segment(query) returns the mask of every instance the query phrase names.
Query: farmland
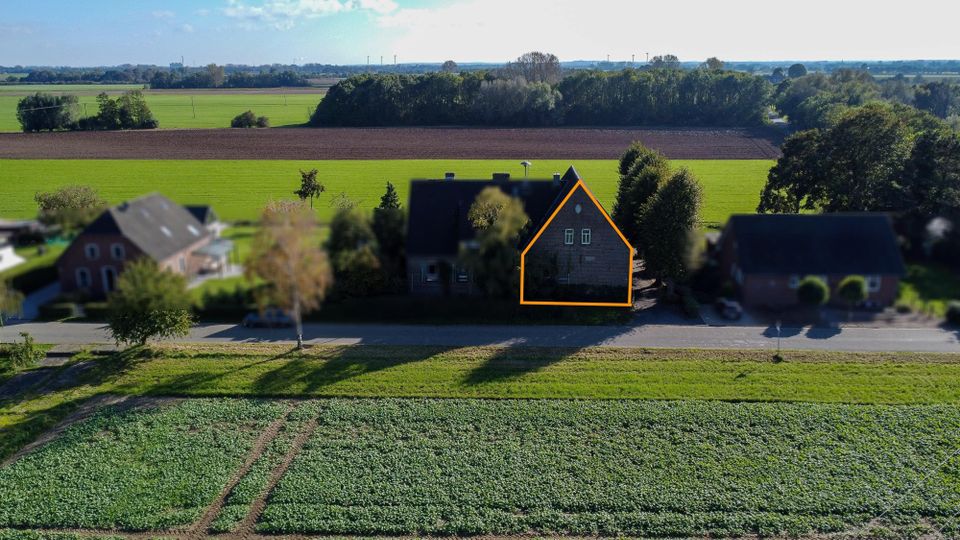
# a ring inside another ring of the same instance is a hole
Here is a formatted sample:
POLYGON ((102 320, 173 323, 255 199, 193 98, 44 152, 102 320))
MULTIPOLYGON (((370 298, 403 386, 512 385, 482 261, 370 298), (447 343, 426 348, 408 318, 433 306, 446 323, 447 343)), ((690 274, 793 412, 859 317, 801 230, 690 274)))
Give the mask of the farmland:
POLYGON ((778 145, 783 133, 773 129, 674 128, 533 128, 529 129, 479 128, 312 128, 304 129, 262 130, 251 129, 153 130, 115 132, 0 133, 0 158, 39 159, 451 159, 617 159, 630 143, 639 141, 673 159, 774 159, 780 156, 778 145))
MULTIPOLYGON (((147 103, 162 128, 227 128, 234 116, 249 109, 270 119, 272 126, 298 125, 305 123, 321 98, 323 92, 313 88, 314 93, 299 92, 295 89, 285 89, 288 93, 281 93, 275 89, 265 89, 259 92, 242 92, 226 90, 158 91, 144 91, 147 103)), ((82 115, 93 115, 97 113, 96 94, 103 90, 115 95, 119 90, 138 89, 140 85, 34 85, 30 86, 0 86, 0 132, 20 132, 20 125, 16 118, 16 106, 21 97, 33 91, 74 94, 78 96, 82 115)))
MULTIPOLYGON (((317 204, 321 221, 328 221, 334 210, 328 201, 339 193, 344 193, 364 207, 376 206, 387 180, 396 184, 402 200, 406 200, 409 178, 441 178, 446 171, 455 171, 460 178, 489 178, 492 172, 511 172, 515 178, 523 178, 523 168, 514 160, 446 160, 227 161, 213 160, 0 160, 5 195, 0 202, 0 216, 8 218, 29 217, 35 215, 34 193, 67 184, 87 184, 97 188, 107 200, 114 204, 156 190, 181 203, 210 203, 224 220, 254 220, 268 200, 290 197, 299 184, 299 169, 317 168, 327 190, 317 204)), ((723 223, 731 213, 754 212, 771 162, 764 160, 673 160, 674 167, 687 167, 700 178, 705 187, 703 221, 710 226, 723 223)), ((536 175, 548 176, 555 171, 562 172, 571 165, 575 165, 601 203, 611 210, 618 180, 615 160, 544 160, 534 163, 536 175)))

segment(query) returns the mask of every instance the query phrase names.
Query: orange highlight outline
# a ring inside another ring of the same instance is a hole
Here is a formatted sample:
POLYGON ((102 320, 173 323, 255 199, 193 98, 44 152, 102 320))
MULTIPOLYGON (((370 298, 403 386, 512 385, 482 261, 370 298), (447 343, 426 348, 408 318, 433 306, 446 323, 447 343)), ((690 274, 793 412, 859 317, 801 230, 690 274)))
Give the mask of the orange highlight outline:
POLYGON ((521 253, 520 298, 520 305, 567 306, 604 307, 632 307, 632 285, 634 249, 597 200, 580 178, 568 193, 521 253), (601 213, 629 250, 628 291, 628 297, 626 303, 612 302, 569 302, 547 301, 531 301, 525 300, 524 292, 525 272, 525 258, 527 253, 543 233, 578 188, 582 189, 601 213))

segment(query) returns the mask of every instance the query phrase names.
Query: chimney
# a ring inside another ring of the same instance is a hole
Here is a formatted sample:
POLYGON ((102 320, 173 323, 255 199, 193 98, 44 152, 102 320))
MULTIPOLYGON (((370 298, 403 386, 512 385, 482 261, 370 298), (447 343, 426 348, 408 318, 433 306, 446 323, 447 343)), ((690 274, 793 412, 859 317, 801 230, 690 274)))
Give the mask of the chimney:
POLYGON ((510 179, 510 173, 493 173, 492 177, 493 181, 500 182, 508 182, 510 179))
POLYGON ((553 186, 556 187, 560 186, 561 182, 561 174, 559 173, 553 173, 553 186))
POLYGON ((446 172, 444 176, 444 180, 447 181, 453 181, 455 178, 455 173, 453 172, 446 172))

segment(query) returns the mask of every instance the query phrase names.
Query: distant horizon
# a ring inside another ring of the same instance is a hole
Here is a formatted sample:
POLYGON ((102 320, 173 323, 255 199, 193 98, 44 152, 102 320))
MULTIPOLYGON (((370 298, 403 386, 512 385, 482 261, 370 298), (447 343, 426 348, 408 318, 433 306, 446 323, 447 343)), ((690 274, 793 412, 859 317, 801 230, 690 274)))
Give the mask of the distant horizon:
MULTIPOLYGON (((818 59, 744 60, 719 58, 726 64, 761 64, 765 65, 782 64, 839 64, 862 63, 885 63, 938 62, 942 63, 960 62, 959 58, 919 58, 897 59, 865 59, 857 58, 837 60, 818 59)), ((300 63, 285 63, 281 62, 265 63, 253 63, 233 62, 229 63, 211 62, 200 64, 184 63, 185 68, 203 68, 211 63, 221 66, 259 67, 264 66, 287 66, 302 67, 308 65, 325 65, 343 67, 368 67, 375 68, 397 66, 442 65, 443 61, 417 61, 390 63, 335 63, 319 61, 307 61, 300 63)), ((141 62, 127 63, 86 65, 60 64, 26 64, 22 63, 0 64, 0 69, 23 68, 83 69, 114 68, 126 66, 149 66, 167 68, 176 62, 164 64, 141 62)), ((561 58, 560 64, 592 63, 599 64, 607 63, 616 65, 633 63, 639 67, 648 65, 647 60, 612 59, 586 59, 565 60, 561 58)), ((500 66, 517 59, 512 58, 504 61, 454 61, 459 65, 480 66, 500 66)), ((680 64, 696 64, 706 60, 686 60, 679 58, 680 64)))
POLYGON ((960 58, 960 40, 943 39, 955 33, 955 21, 960 20, 960 3, 945 4, 937 0, 914 0, 908 8, 889 2, 810 0, 800 10, 792 5, 754 0, 653 2, 649 0, 523 0, 218 0, 89 0, 80 10, 71 0, 35 0, 28 3, 0 2, 0 65, 80 67, 135 64, 164 66, 185 56, 192 67, 211 63, 255 65, 320 63, 347 66, 365 65, 368 54, 375 64, 382 54, 387 64, 398 54, 400 63, 438 63, 448 59, 464 63, 502 63, 532 49, 550 52, 561 58, 636 59, 669 53, 691 63, 713 57, 735 62, 844 61, 946 60, 960 58))

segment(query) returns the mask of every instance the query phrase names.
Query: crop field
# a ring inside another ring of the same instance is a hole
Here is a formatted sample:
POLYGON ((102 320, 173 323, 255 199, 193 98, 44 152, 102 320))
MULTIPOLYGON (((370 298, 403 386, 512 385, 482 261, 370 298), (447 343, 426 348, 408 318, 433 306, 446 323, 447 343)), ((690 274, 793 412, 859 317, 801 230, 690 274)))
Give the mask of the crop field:
POLYGON ((334 399, 288 402, 218 398, 115 405, 70 425, 50 441, 0 468, 0 491, 14 496, 0 498, 0 529, 47 531, 69 527, 105 534, 147 530, 164 537, 188 538, 204 532, 361 536, 476 535, 530 535, 680 537, 778 535, 863 531, 876 535, 886 526, 919 532, 942 528, 948 535, 957 531, 950 518, 960 502, 960 459, 955 454, 960 407, 943 405, 895 406, 669 401, 334 399))
POLYGON ((164 529, 189 525, 200 517, 205 509, 225 487, 269 424, 282 416, 288 408, 282 403, 251 400, 194 400, 171 405, 114 407, 100 411, 90 419, 73 425, 52 441, 0 471, 0 527, 31 528, 114 528, 130 530, 164 529))
MULTIPOLYGON (((333 214, 332 198, 343 192, 361 206, 371 208, 377 205, 388 181, 393 182, 405 202, 411 178, 442 178, 445 171, 455 171, 459 178, 489 178, 492 172, 511 172, 514 178, 523 178, 523 168, 514 160, 341 160, 319 161, 119 160, 0 160, 0 177, 4 195, 0 200, 0 217, 23 218, 35 215, 34 193, 68 184, 86 184, 97 188, 108 201, 115 203, 154 191, 162 193, 181 203, 209 203, 224 220, 255 220, 267 201, 293 197, 293 191, 299 187, 299 169, 318 168, 327 192, 316 202, 320 219, 327 222, 333 214)), ((704 208, 702 216, 705 226, 721 225, 732 213, 753 213, 772 161, 764 160, 673 160, 674 167, 688 167, 704 184, 704 208)), ((545 160, 535 162, 532 176, 545 177, 574 165, 606 209, 611 211, 618 181, 616 160, 545 160)))
MULTIPOLYGON (((322 97, 322 92, 281 94, 273 93, 243 93, 199 91, 195 90, 191 93, 180 91, 145 91, 146 102, 162 128, 229 128, 231 118, 247 110, 252 110, 258 115, 267 116, 274 127, 304 124, 322 97)), ((16 106, 21 97, 10 92, 9 88, 17 88, 22 95, 24 87, 9 87, 0 87, 0 132, 17 132, 21 129, 16 117, 16 106)), ((70 90, 64 86, 40 90, 78 95, 82 115, 91 116, 97 113, 96 94, 102 89, 99 85, 95 90, 80 84, 80 91, 70 90)), ((115 85, 110 85, 110 90, 116 90, 115 85)), ((141 88, 136 85, 130 85, 134 88, 141 88)))

